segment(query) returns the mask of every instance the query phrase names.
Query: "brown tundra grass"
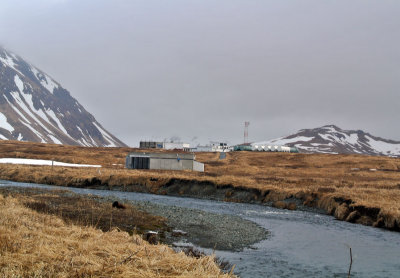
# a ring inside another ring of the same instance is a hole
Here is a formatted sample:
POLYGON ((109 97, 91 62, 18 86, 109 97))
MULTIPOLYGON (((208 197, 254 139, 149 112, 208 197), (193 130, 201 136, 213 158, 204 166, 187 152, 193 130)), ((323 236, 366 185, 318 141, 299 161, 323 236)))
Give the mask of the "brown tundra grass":
POLYGON ((124 170, 125 157, 128 152, 138 150, 127 148, 92 148, 9 141, 0 141, 0 157, 21 157, 26 158, 49 159, 66 162, 88 164, 102 164, 102 169, 84 168, 73 168, 29 166, 0 165, 0 178, 10 180, 51 184, 65 186, 82 186, 85 181, 92 181, 96 179, 102 184, 109 186, 127 186, 137 184, 144 185, 151 191, 155 191, 174 178, 190 181, 206 181, 219 185, 231 185, 237 187, 257 188, 264 191, 273 190, 284 193, 295 194, 300 192, 311 193, 318 193, 327 196, 339 197, 352 200, 355 205, 380 208, 382 212, 395 218, 400 224, 400 159, 380 156, 351 155, 307 154, 241 152, 228 153, 226 159, 220 161, 217 153, 200 153, 196 154, 198 161, 205 163, 205 173, 186 171, 124 170))
POLYGON ((43 190, 31 188, 4 188, 0 187, 0 194, 17 198, 23 205, 35 211, 47 214, 55 215, 61 218, 68 224, 72 224, 82 226, 92 226, 105 232, 115 228, 125 232, 142 234, 150 230, 157 231, 161 234, 169 229, 166 223, 166 219, 162 217, 149 214, 129 204, 124 205, 125 209, 112 208, 112 200, 94 196, 79 195, 65 190, 43 190))
POLYGON ((90 227, 84 227, 66 223, 61 219, 53 215, 36 212, 23 206, 18 200, 10 196, 6 197, 0 194, 0 277, 141 277, 145 278, 162 277, 234 277, 234 275, 222 273, 214 261, 214 256, 205 256, 197 259, 187 256, 183 253, 176 253, 166 245, 151 245, 144 241, 137 235, 130 236, 127 232, 121 232, 116 229, 106 232, 90 227))

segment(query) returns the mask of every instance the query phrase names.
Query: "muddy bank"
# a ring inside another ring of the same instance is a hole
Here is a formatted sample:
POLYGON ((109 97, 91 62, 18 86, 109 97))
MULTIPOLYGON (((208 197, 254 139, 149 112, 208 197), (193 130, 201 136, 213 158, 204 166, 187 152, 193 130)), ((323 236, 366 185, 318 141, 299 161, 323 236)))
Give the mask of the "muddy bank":
POLYGON ((139 233, 145 236, 154 233, 155 237, 154 243, 161 242, 171 245, 190 246, 194 245, 204 248, 229 251, 239 251, 267 238, 269 232, 255 223, 237 216, 226 214, 217 214, 196 209, 167 205, 162 205, 151 202, 127 200, 122 200, 115 197, 104 197, 75 193, 68 190, 59 190, 8 186, 0 188, 0 193, 4 196, 12 196, 18 198, 27 207, 42 213, 57 215, 68 223, 84 226, 92 226, 100 229, 105 232, 115 228, 130 233, 139 233), (112 204, 117 201, 124 209, 112 208, 112 204))
POLYGON ((397 231, 400 231, 400 219, 378 208, 361 206, 355 204, 352 200, 337 196, 329 190, 321 190, 317 192, 308 192, 300 191, 295 194, 273 190, 263 190, 238 186, 228 185, 218 185, 211 181, 200 181, 193 179, 159 179, 150 177, 137 180, 124 180, 116 179, 112 176, 104 176, 85 178, 51 178, 44 176, 40 176, 33 180, 20 175, 16 175, 12 177, 5 175, 1 175, 0 178, 21 182, 29 182, 72 187, 147 193, 165 195, 208 199, 231 202, 248 203, 252 203, 272 206, 283 209, 306 209, 311 208, 319 210, 333 216, 339 220, 397 231))
POLYGON ((169 182, 155 190, 145 185, 111 186, 105 184, 89 185, 85 186, 89 188, 128 191, 150 193, 164 195, 209 199, 221 201, 245 203, 251 203, 272 206, 279 208, 292 210, 297 209, 306 210, 310 208, 318 209, 330 215, 334 216, 338 220, 397 231, 400 231, 400 221, 394 217, 384 212, 379 208, 374 208, 355 205, 352 200, 339 197, 332 196, 330 192, 324 192, 310 193, 301 191, 295 194, 291 194, 272 190, 263 190, 240 187, 235 187, 231 185, 220 186, 209 182, 201 182, 193 180, 189 180, 171 179, 169 182))

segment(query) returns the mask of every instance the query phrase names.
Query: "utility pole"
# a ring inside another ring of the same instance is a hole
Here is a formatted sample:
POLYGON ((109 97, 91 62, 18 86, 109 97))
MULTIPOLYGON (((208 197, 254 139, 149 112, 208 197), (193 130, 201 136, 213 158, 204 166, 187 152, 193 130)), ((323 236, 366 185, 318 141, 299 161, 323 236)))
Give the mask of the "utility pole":
POLYGON ((250 123, 249 121, 245 121, 244 134, 244 144, 248 143, 248 126, 249 128, 250 123))

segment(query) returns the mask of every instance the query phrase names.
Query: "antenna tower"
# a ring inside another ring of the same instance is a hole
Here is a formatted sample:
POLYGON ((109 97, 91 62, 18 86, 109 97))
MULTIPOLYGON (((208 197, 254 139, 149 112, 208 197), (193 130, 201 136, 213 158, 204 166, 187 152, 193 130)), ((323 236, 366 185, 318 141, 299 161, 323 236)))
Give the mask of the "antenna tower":
POLYGON ((245 120, 244 135, 244 144, 248 143, 248 128, 250 124, 250 122, 246 121, 245 120))

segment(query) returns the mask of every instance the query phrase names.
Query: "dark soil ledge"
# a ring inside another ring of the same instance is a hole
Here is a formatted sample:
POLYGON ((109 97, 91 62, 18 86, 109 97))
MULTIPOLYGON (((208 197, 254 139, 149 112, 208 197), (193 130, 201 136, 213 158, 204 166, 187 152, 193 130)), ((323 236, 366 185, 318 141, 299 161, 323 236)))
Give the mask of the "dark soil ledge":
POLYGON ((147 193, 163 195, 177 196, 199 198, 242 203, 252 203, 273 206, 284 209, 293 209, 306 207, 320 209, 339 220, 387 229, 395 231, 400 231, 400 220, 390 215, 383 212, 378 208, 355 205, 352 200, 336 196, 332 196, 332 192, 321 192, 311 193, 301 191, 295 194, 291 194, 274 190, 262 190, 230 185, 218 185, 209 181, 203 181, 179 179, 174 178, 161 181, 155 178, 151 178, 129 182, 133 183, 131 184, 124 182, 124 185, 120 185, 110 177, 104 179, 95 177, 89 178, 57 179, 50 179, 46 177, 37 178, 33 180, 19 175, 11 177, 3 174, 0 178, 10 180, 21 182, 27 182, 74 187, 147 193))

